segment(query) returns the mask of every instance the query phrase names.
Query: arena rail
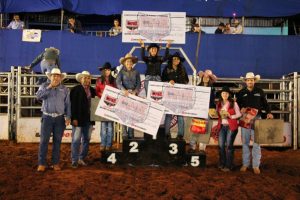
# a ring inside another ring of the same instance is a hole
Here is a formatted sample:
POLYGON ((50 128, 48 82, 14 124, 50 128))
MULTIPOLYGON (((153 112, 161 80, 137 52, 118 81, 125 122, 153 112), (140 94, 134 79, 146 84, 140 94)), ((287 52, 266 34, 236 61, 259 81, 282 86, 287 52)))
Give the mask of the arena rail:
MULTIPOLYGON (((6 123, 8 127, 3 129, 9 134, 5 139, 15 139, 19 142, 39 142, 40 121, 41 111, 40 113, 41 102, 37 101, 35 94, 38 89, 37 80, 45 75, 30 73, 32 74, 23 73, 21 67, 12 67, 10 73, 1 73, 1 96, 1 109, 7 108, 1 116, 7 115, 6 123)), ((299 140, 298 142, 299 135, 298 131, 300 122, 299 116, 299 95, 298 90, 300 82, 300 76, 296 73, 281 77, 283 79, 262 79, 257 83, 265 92, 275 118, 283 119, 285 123, 285 135, 286 139, 285 143, 274 144, 265 146, 282 146, 289 147, 293 146, 294 150, 298 148, 299 140)), ((215 85, 216 91, 220 90, 223 85, 228 85, 234 93, 243 87, 242 79, 232 78, 219 78, 215 85)), ((116 123, 115 126, 115 134, 114 139, 118 144, 123 142, 122 141, 121 125, 116 123)), ((97 122, 95 127, 93 136, 91 142, 96 142, 97 144, 100 140, 100 122, 97 122)), ((67 87, 71 88, 76 84, 75 75, 68 75, 64 82, 67 87)), ((64 134, 63 142, 71 142, 71 126, 68 126, 64 134)), ((94 87, 96 78, 100 75, 94 75, 92 80, 92 84, 94 87)), ((240 138, 235 144, 240 145, 240 138)), ((217 143, 211 142, 210 144, 214 145, 217 143)))

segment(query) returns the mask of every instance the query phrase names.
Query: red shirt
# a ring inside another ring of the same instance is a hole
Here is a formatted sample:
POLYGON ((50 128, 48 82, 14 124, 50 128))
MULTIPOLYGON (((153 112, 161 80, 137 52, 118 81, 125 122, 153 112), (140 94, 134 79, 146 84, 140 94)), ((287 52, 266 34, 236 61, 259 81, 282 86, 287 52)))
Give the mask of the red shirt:
POLYGON ((113 86, 111 87, 116 87, 115 83, 111 84, 110 84, 108 79, 105 80, 103 84, 101 81, 101 78, 98 78, 96 82, 96 94, 100 99, 101 97, 106 85, 113 86))

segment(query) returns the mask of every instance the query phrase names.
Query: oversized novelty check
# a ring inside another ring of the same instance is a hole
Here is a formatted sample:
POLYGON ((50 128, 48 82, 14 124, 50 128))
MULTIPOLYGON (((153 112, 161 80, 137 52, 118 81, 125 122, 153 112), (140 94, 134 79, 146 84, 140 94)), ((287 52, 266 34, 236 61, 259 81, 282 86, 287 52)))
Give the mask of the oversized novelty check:
POLYGON ((171 114, 191 117, 204 118, 208 118, 209 105, 211 88, 209 87, 195 86, 191 85, 177 84, 172 85, 164 82, 160 82, 150 81, 149 83, 147 97, 150 101, 158 103, 162 105, 166 108, 165 112, 168 114, 171 114))
POLYGON ((127 126, 149 134, 155 138, 162 118, 164 113, 164 107, 154 102, 133 95, 125 96, 121 90, 108 86, 106 86, 95 112, 96 115, 100 116, 127 126))
POLYGON ((185 44, 186 19, 186 12, 159 12, 137 11, 123 11, 122 16, 122 42, 132 42, 137 43, 141 38, 146 43, 150 42, 155 43, 167 43, 168 40, 172 40, 172 43, 185 44))

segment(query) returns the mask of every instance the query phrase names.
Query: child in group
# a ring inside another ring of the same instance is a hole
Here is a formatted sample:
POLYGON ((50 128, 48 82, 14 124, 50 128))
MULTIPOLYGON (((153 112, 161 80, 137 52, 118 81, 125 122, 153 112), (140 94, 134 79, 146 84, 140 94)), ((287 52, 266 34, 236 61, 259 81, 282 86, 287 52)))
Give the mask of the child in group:
POLYGON ((190 147, 189 152, 194 153, 196 150, 196 146, 197 140, 199 143, 199 150, 204 152, 206 148, 206 144, 209 143, 210 136, 210 132, 212 125, 211 115, 216 115, 215 104, 215 90, 213 87, 213 83, 216 82, 217 78, 213 73, 211 70, 207 69, 208 70, 198 72, 198 75, 200 79, 198 86, 211 87, 210 99, 209 106, 209 117, 206 124, 206 133, 204 134, 198 134, 192 133, 190 139, 190 147))
POLYGON ((167 61, 167 60, 169 56, 169 50, 171 43, 171 41, 168 41, 167 45, 166 43, 166 48, 164 57, 158 55, 159 50, 160 48, 157 44, 153 43, 151 43, 147 48, 148 53, 149 51, 149 56, 145 56, 145 46, 143 40, 140 40, 139 42, 141 46, 141 56, 142 60, 146 63, 147 67, 145 75, 145 81, 144 83, 146 92, 147 94, 149 81, 161 81, 161 66, 163 62, 167 61))
MULTIPOLYGON (((129 53, 124 57, 120 58, 120 63, 124 66, 118 74, 116 80, 116 82, 117 88, 124 92, 124 95, 127 96, 130 94, 134 95, 138 95, 138 93, 141 87, 140 74, 137 70, 133 68, 133 65, 138 62, 138 58, 133 56, 129 53)), ((124 140, 127 136, 128 139, 132 139, 134 136, 134 129, 129 127, 123 126, 123 136, 124 140)))
POLYGON ((238 131, 238 119, 241 115, 240 109, 237 103, 232 99, 230 89, 224 85, 220 93, 220 100, 217 105, 217 110, 219 117, 218 121, 219 135, 218 144, 219 142, 219 167, 222 171, 227 172, 233 169, 234 150, 234 146, 233 144, 238 131), (226 148, 224 147, 226 143, 226 148))
MULTIPOLYGON (((113 86, 111 87, 116 87, 115 83, 115 79, 112 75, 111 73, 112 69, 110 62, 106 62, 103 66, 99 67, 100 73, 101 71, 101 76, 97 79, 96 84, 96 94, 100 99, 102 95, 106 85, 113 86)), ((101 127, 100 134, 101 140, 100 151, 110 150, 112 149, 113 131, 113 121, 108 121, 110 120, 104 121, 105 120, 101 121, 101 127)))

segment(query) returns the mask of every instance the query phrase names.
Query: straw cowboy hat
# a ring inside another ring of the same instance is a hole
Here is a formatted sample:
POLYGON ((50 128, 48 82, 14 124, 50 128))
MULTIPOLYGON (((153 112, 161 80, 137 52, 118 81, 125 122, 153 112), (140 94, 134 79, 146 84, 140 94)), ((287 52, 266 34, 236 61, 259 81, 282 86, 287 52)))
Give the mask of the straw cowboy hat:
POLYGON ((138 59, 137 57, 132 56, 132 54, 128 53, 124 56, 126 57, 121 57, 119 61, 120 63, 120 64, 124 65, 124 63, 126 60, 131 59, 133 63, 133 64, 137 63, 138 59))
POLYGON ((81 82, 81 78, 85 76, 87 76, 91 77, 91 74, 87 71, 82 71, 82 73, 77 73, 76 76, 76 80, 79 82, 81 82))
POLYGON ((207 69, 208 70, 203 71, 205 72, 201 71, 198 73, 200 79, 204 77, 205 75, 205 77, 209 77, 212 82, 216 82, 217 78, 217 76, 213 74, 213 72, 211 70, 207 69))
POLYGON ((254 73, 252 72, 248 72, 245 77, 243 77, 241 76, 240 78, 245 81, 248 79, 254 79, 255 81, 259 81, 260 79, 260 75, 254 75, 254 73))
POLYGON ((54 68, 50 71, 52 72, 46 72, 46 76, 47 76, 49 80, 51 78, 51 74, 52 75, 56 74, 61 75, 62 80, 66 78, 67 74, 65 73, 61 73, 60 69, 58 68, 54 68))

